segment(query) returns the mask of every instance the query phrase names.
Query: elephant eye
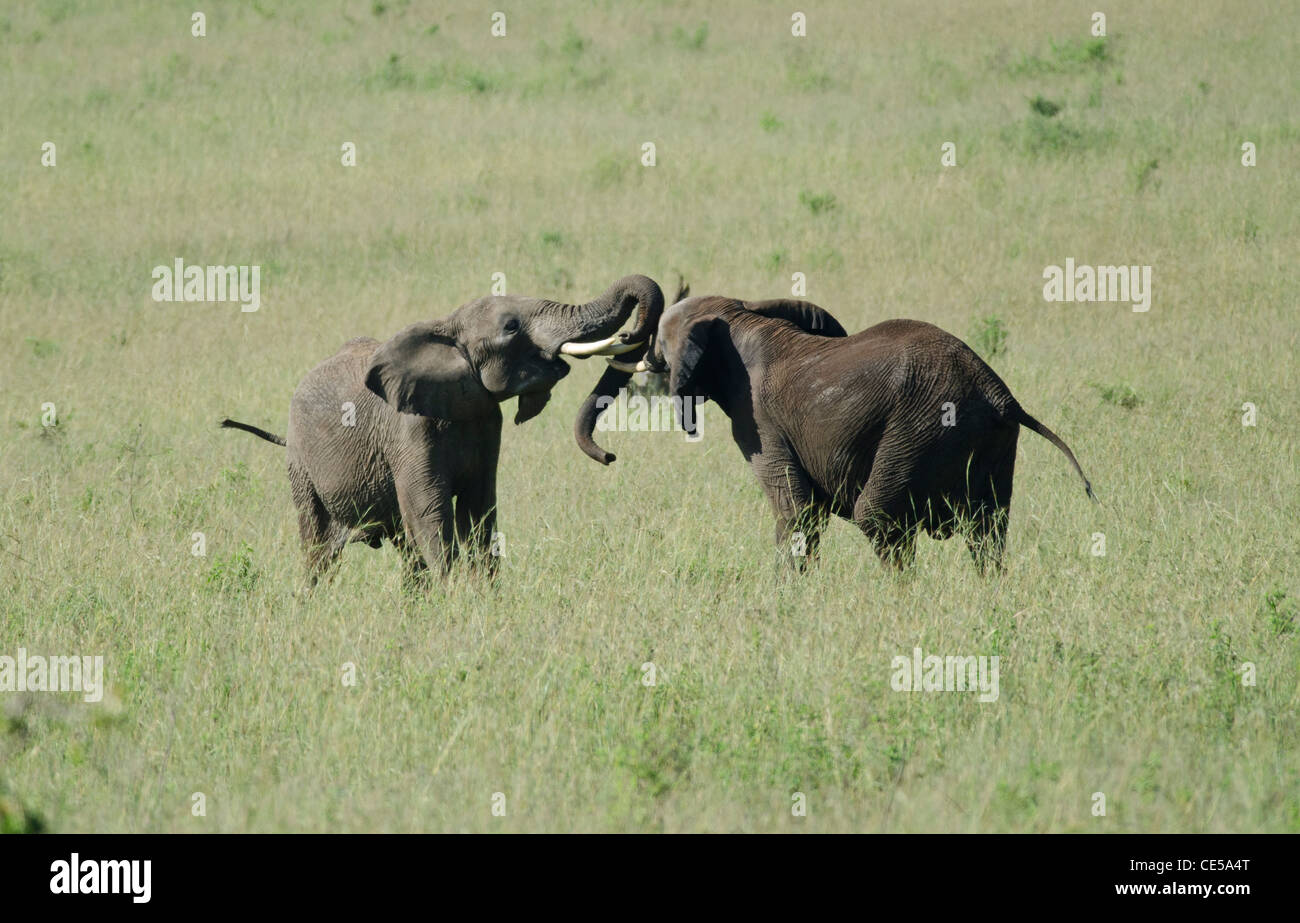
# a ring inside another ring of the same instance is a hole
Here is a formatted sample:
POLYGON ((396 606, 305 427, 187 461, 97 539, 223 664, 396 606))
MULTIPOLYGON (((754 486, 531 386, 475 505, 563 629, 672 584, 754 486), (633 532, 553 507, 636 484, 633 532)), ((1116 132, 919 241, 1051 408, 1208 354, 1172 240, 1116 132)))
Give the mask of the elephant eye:
POLYGON ((516 318, 509 318, 504 325, 504 332, 510 334, 517 333, 520 328, 520 321, 516 318))

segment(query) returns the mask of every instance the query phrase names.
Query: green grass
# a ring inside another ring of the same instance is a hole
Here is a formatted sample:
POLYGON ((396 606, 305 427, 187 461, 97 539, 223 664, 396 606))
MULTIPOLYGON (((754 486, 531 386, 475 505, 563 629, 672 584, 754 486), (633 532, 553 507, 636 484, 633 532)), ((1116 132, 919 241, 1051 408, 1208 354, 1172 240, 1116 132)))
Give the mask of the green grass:
POLYGON ((967 342, 986 362, 991 362, 1005 351, 1009 333, 1000 317, 992 315, 977 319, 967 342))
POLYGON ((624 6, 542 1, 510 10, 507 39, 489 37, 489 7, 382 3, 231 5, 208 11, 208 37, 190 38, 188 8, 81 2, 8 4, 0 16, 0 362, 0 653, 103 654, 109 690, 97 705, 72 695, 0 693, 0 829, 126 831, 357 830, 1300 831, 1300 681, 1296 330, 1300 104, 1291 44, 1298 20, 1263 4, 1157 2, 1107 13, 1112 37, 1095 42, 1077 5, 1027 2, 993 17, 982 3, 862 5, 840 0, 809 10, 809 38, 791 38, 788 14, 736 2, 624 6), (1015 338, 996 366, 1024 406, 1072 444, 1103 502, 1092 506, 1057 451, 1030 432, 1021 436, 1005 576, 981 580, 958 542, 921 541, 913 571, 888 574, 852 527, 834 522, 811 574, 778 581, 771 565, 771 513, 715 405, 706 407, 700 444, 670 433, 601 434, 619 461, 601 469, 572 444, 572 419, 600 369, 579 362, 539 419, 504 431, 498 495, 507 557, 495 586, 458 573, 423 599, 403 591, 397 553, 349 547, 334 584, 306 597, 282 450, 215 425, 227 414, 283 433, 291 390, 307 370, 353 336, 384 336, 486 293, 500 271, 512 292, 586 300, 626 273, 649 273, 670 289, 680 268, 696 294, 787 297, 793 272, 852 331, 891 317, 917 317, 963 335, 994 319, 1015 338), (174 260, 262 265, 262 309, 152 302, 150 268, 174 260), (928 653, 999 655, 1001 698, 892 692, 890 660, 919 646, 928 653), (1042 268, 1071 256, 1081 264, 1153 264, 1153 307, 1043 301, 1042 268), (1240 166, 1241 141, 1258 144, 1259 166, 1240 166), (58 167, 40 167, 42 142, 57 143, 58 167), (958 167, 939 166, 942 142, 956 143, 958 167), (1052 117, 1025 109, 1034 97, 1061 107, 1052 117), (808 795, 808 817, 791 817, 793 792, 808 795), (357 167, 340 166, 343 142, 357 143, 357 167), (1241 426, 1242 402, 1258 405, 1258 426, 1241 426), (191 816, 192 793, 206 794, 207 817, 191 816), (657 166, 640 166, 645 141, 657 144, 657 166), (41 426, 42 403, 57 405, 58 425, 41 426), (1106 794, 1107 816, 1091 816, 1093 792, 1106 794))

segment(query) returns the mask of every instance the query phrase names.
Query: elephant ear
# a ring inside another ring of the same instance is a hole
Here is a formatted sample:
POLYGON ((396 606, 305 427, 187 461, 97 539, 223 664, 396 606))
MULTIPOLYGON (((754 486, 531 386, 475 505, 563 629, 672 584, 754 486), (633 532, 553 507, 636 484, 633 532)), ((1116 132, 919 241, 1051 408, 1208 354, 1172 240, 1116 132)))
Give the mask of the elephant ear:
POLYGON ((449 420, 467 420, 482 416, 496 402, 482 384, 455 340, 436 323, 423 323, 407 327, 380 346, 373 355, 365 376, 366 387, 400 412, 449 420))
POLYGON ((537 392, 523 394, 519 396, 516 415, 513 422, 517 425, 527 421, 538 415, 544 408, 550 400, 551 393, 549 389, 537 392))
POLYGON ((808 333, 829 337, 843 337, 847 335, 841 324, 826 310, 810 302, 790 299, 782 299, 758 302, 746 302, 745 307, 750 311, 766 316, 789 321, 808 333))
MULTIPOLYGON (((688 328, 677 353, 669 357, 670 370, 669 392, 672 397, 680 399, 683 409, 690 400, 693 406, 696 398, 707 398, 706 394, 702 393, 702 365, 710 343, 711 335, 716 318, 709 317, 695 322, 688 328)), ((681 420, 683 429, 692 436, 695 431, 694 423, 683 416, 681 420)))

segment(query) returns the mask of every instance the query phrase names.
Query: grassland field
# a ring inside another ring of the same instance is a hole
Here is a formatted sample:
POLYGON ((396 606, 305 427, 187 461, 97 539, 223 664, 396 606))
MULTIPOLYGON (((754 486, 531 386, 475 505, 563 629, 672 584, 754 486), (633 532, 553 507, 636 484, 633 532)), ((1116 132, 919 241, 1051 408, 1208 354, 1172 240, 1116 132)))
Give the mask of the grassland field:
POLYGON ((1105 38, 1091 35, 1092 6, 1066 2, 528 2, 13 2, 0 9, 0 653, 103 654, 105 696, 0 691, 0 828, 65 831, 1064 831, 1089 832, 1300 831, 1300 705, 1297 244, 1300 240, 1300 10, 1288 2, 1109 2, 1105 38), (702 442, 668 432, 599 434, 619 460, 603 469, 578 452, 570 430, 600 362, 578 362, 536 421, 505 428, 498 481, 504 565, 494 585, 459 571, 421 597, 404 591, 397 552, 350 546, 332 584, 307 595, 282 450, 215 425, 227 415, 282 433, 295 383, 348 338, 386 335, 487 293, 498 271, 511 292, 584 302, 628 272, 745 299, 789 296, 794 276, 852 332, 893 316, 932 321, 980 350, 1027 408, 1070 442, 1099 494, 1095 506, 1046 440, 1022 435, 1005 575, 981 579, 960 542, 921 540, 913 569, 889 573, 850 523, 832 523, 816 568, 794 580, 773 569, 771 511, 715 406, 705 406, 702 442), (914 650, 1000 657, 1000 698, 893 691, 891 659, 914 650), (154 302, 151 268, 174 261, 261 266, 261 305, 154 302), (1152 266, 1152 305, 1045 302, 1042 270, 1065 261, 1152 266), (206 10, 206 35, 191 35, 194 6, 206 10), (792 36, 793 11, 807 13, 807 36, 792 36), (506 36, 490 35, 494 10, 506 13, 506 36))

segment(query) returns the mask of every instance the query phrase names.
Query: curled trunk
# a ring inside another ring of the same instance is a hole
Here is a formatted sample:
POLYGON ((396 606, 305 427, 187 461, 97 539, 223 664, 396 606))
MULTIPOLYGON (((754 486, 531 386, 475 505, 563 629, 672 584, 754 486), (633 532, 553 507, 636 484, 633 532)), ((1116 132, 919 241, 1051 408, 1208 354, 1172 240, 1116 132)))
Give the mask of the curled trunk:
MULTIPOLYGON (((582 451, 596 461, 606 466, 616 460, 616 456, 600 447, 594 440, 594 431, 599 416, 608 405, 628 383, 632 376, 630 372, 621 371, 611 366, 607 366, 594 388, 581 406, 575 422, 575 437, 582 451)), ((646 355, 647 346, 643 345, 619 358, 633 365, 646 355)))
MULTIPOLYGON (((545 318, 550 335, 550 351, 580 359, 596 356, 619 354, 635 362, 645 354, 645 344, 656 331, 664 306, 663 294, 657 283, 642 274, 621 278, 593 301, 583 304, 569 304, 547 301, 538 303, 538 314, 545 318), (599 342, 613 337, 634 312, 634 329, 618 337, 623 347, 599 342), (630 351, 627 344, 636 344, 630 351)), ((610 464, 616 457, 597 446, 593 439, 595 423, 604 405, 596 406, 601 396, 614 397, 627 382, 629 375, 607 367, 597 385, 582 406, 574 430, 579 445, 587 455, 603 464, 610 464)))
POLYGON ((658 284, 646 276, 632 275, 619 280, 593 301, 583 304, 567 304, 547 301, 541 304, 540 310, 557 333, 554 346, 557 351, 563 343, 583 343, 610 337, 618 331, 635 309, 636 313, 635 328, 621 337, 624 343, 643 341, 655 331, 663 306, 663 296, 658 284))
MULTIPOLYGON (((634 373, 607 366, 598 382, 581 406, 575 422, 575 437, 582 451, 596 461, 606 466, 616 460, 616 456, 600 447, 594 440, 594 430, 600 414, 628 383, 634 373)), ((631 367, 648 355, 664 306, 662 293, 652 281, 654 288, 648 295, 648 303, 638 312, 635 330, 623 337, 626 342, 638 342, 642 344, 635 349, 618 357, 620 361, 631 367)), ((674 304, 689 295, 689 286, 679 279, 678 291, 674 304)))

